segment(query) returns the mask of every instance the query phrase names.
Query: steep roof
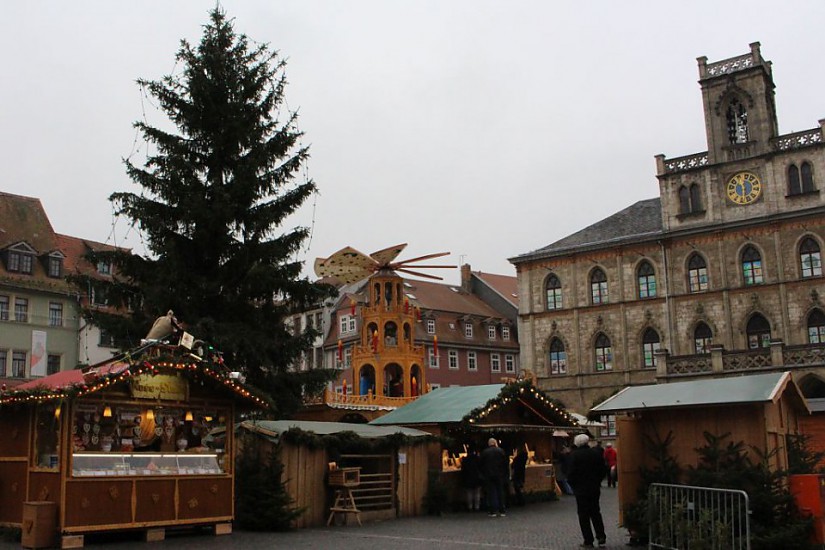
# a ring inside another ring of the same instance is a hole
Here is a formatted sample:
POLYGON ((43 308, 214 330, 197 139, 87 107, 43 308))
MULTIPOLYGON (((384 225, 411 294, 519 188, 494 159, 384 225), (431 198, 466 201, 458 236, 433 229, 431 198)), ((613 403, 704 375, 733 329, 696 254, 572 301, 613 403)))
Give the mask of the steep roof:
POLYGON ((416 400, 370 422, 371 425, 398 425, 452 423, 460 422, 475 409, 482 407, 500 394, 505 385, 501 384, 470 386, 439 388, 423 395, 416 400))
POLYGON ((684 382, 628 387, 596 406, 591 410, 602 413, 612 413, 624 411, 730 405, 776 401, 787 389, 795 395, 797 400, 807 412, 808 408, 802 393, 793 381, 790 372, 785 372, 684 382))
POLYGON ((640 201, 598 222, 542 248, 510 259, 514 263, 554 256, 574 249, 599 248, 609 244, 613 245, 624 242, 653 237, 662 233, 663 229, 661 214, 661 202, 659 198, 640 201))
POLYGON ((54 231, 40 200, 35 198, 0 192, 0 249, 24 241, 34 248, 39 255, 56 249, 54 231))
POLYGON ((516 307, 519 305, 518 286, 518 280, 516 276, 510 276, 486 273, 479 271, 472 271, 473 275, 483 282, 516 307))

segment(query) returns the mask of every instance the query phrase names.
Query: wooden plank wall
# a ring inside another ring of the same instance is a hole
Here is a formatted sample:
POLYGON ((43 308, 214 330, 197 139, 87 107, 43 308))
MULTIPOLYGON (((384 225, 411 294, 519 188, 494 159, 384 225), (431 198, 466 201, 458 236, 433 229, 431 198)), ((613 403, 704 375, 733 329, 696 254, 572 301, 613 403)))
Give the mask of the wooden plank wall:
POLYGON ((403 447, 399 449, 399 453, 406 453, 406 463, 397 465, 399 472, 399 480, 397 489, 398 507, 398 517, 405 517, 423 515, 423 502, 427 489, 428 455, 427 446, 423 445, 403 447))
POLYGON ((287 491, 294 501, 293 506, 304 509, 303 514, 293 522, 296 528, 300 528, 325 525, 328 511, 326 477, 328 462, 326 451, 322 449, 309 449, 303 446, 295 446, 281 441, 280 448, 280 457, 284 467, 283 476, 287 491))

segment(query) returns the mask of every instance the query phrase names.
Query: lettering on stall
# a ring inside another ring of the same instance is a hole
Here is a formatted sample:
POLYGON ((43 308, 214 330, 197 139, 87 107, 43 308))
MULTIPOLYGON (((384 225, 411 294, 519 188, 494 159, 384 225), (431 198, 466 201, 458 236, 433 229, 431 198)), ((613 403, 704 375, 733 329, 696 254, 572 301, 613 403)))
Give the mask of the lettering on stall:
POLYGON ((149 399, 156 399, 174 401, 187 401, 187 396, 188 384, 184 378, 173 375, 158 374, 153 376, 149 375, 143 375, 133 378, 131 382, 131 393, 134 398, 149 399))

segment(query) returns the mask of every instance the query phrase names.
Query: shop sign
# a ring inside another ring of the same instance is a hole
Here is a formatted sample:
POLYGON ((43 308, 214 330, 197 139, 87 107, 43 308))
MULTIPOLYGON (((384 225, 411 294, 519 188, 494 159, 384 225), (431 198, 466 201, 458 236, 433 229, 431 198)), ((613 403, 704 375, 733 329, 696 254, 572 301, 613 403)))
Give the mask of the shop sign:
POLYGON ((158 374, 156 375, 143 375, 133 378, 131 384, 131 389, 132 397, 144 399, 154 399, 174 401, 186 401, 188 385, 184 378, 173 375, 158 374))

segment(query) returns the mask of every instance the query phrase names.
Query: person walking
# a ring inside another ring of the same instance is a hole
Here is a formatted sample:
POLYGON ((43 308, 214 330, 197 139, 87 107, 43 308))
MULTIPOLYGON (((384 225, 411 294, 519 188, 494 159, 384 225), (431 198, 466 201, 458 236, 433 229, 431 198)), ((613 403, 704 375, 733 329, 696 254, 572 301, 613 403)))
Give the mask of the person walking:
POLYGON ((466 455, 461 461, 461 479, 462 485, 465 490, 467 506, 469 511, 476 511, 480 510, 481 504, 481 478, 479 460, 479 455, 474 447, 470 447, 466 455))
POLYGON ((574 439, 575 450, 572 451, 570 458, 570 469, 568 473, 568 481, 572 486, 575 496, 580 527, 584 541, 581 547, 593 547, 596 539, 600 547, 606 545, 606 537, 603 520, 600 509, 600 495, 601 481, 605 476, 607 469, 603 456, 597 449, 589 447, 589 437, 585 434, 579 434, 574 439))
POLYGON ((567 477, 569 472, 570 464, 571 449, 566 445, 562 448, 558 462, 558 470, 557 481, 562 492, 567 495, 572 495, 574 494, 573 490, 568 481, 567 477))
POLYGON ((607 486, 615 488, 617 484, 617 452, 612 443, 608 442, 604 451, 604 458, 608 471, 607 486))
POLYGON ((505 516, 505 501, 504 488, 507 480, 509 467, 508 459, 504 451, 499 447, 496 438, 489 438, 488 447, 481 452, 480 459, 480 471, 484 482, 487 500, 488 513, 491 517, 498 516, 505 516))
POLYGON ((518 448, 512 463, 512 474, 511 479, 514 491, 515 502, 517 506, 525 506, 525 501, 523 491, 526 475, 526 466, 528 459, 528 454, 523 445, 518 448))

